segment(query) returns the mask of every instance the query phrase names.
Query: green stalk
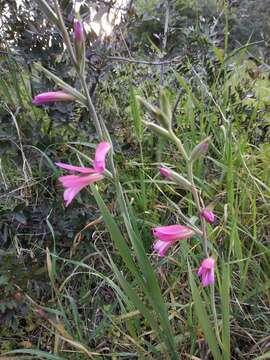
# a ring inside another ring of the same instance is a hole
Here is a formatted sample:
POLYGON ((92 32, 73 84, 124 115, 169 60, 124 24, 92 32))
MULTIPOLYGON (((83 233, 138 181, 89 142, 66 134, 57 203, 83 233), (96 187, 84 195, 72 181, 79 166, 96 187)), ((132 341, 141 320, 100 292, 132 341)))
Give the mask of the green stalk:
POLYGON ((59 5, 57 0, 54 0, 55 8, 56 13, 58 17, 58 27, 63 37, 64 42, 67 47, 68 50, 73 64, 76 69, 77 70, 78 70, 78 66, 75 54, 71 43, 70 38, 65 25, 64 22, 59 5))
MULTIPOLYGON (((181 141, 175 134, 172 130, 170 133, 172 141, 174 142, 179 151, 185 159, 187 168, 188 179, 191 184, 191 190, 194 201, 198 211, 201 222, 202 230, 202 235, 203 245, 205 257, 209 257, 208 248, 208 239, 206 223, 205 219, 201 215, 202 208, 201 205, 203 203, 194 182, 193 167, 193 162, 189 160, 189 156, 187 154, 181 141)), ((220 347, 223 348, 219 333, 218 321, 216 308, 215 301, 215 292, 214 285, 211 285, 211 294, 210 298, 213 316, 214 318, 214 325, 216 337, 220 347)))
POLYGON ((209 257, 208 248, 208 239, 207 234, 206 223, 205 219, 201 216, 201 210, 202 212, 200 197, 197 189, 194 182, 193 167, 193 163, 189 161, 187 164, 188 179, 192 185, 191 191, 198 211, 201 222, 202 229, 202 233, 203 245, 205 257, 209 257))
POLYGON ((191 184, 191 189, 194 201, 198 211, 202 226, 202 235, 204 251, 206 257, 208 257, 209 256, 208 251, 208 241, 207 236, 206 223, 204 219, 201 215, 201 210, 202 212, 200 197, 197 189, 194 182, 193 169, 193 162, 189 161, 189 157, 181 141, 175 134, 171 129, 170 134, 171 140, 173 141, 181 154, 184 158, 186 162, 187 169, 188 175, 188 179, 191 184))
POLYGON ((224 58, 226 58, 228 50, 228 41, 229 31, 228 16, 228 0, 225 0, 224 3, 224 9, 225 21, 224 38, 224 58))
MULTIPOLYGON (((113 151, 110 151, 109 156, 109 165, 114 181, 118 203, 120 207, 120 212, 124 219, 125 225, 137 257, 139 263, 139 267, 145 276, 141 280, 145 294, 148 298, 162 327, 161 337, 165 340, 166 345, 172 359, 177 360, 178 356, 176 351, 174 339, 169 320, 167 311, 155 273, 144 249, 141 242, 137 237, 133 229, 128 209, 124 195, 114 163, 113 156, 113 151), (147 280, 146 281, 145 285, 143 279, 147 280)), ((109 133, 103 120, 98 117, 96 110, 91 98, 88 88, 84 71, 82 71, 78 65, 74 51, 66 28, 62 16, 57 0, 54 0, 56 13, 59 21, 59 28, 71 58, 73 64, 85 94, 89 111, 99 138, 99 140, 108 140, 112 144, 109 133)), ((141 311, 143 312, 143 307, 141 307, 141 311)), ((130 294, 134 294, 130 290, 130 294)))
POLYGON ((82 87, 84 90, 86 97, 87 101, 87 105, 90 113, 92 116, 93 121, 99 138, 100 140, 104 140, 104 135, 98 116, 91 98, 86 81, 84 74, 81 74, 79 70, 77 70, 77 73, 79 77, 82 87))

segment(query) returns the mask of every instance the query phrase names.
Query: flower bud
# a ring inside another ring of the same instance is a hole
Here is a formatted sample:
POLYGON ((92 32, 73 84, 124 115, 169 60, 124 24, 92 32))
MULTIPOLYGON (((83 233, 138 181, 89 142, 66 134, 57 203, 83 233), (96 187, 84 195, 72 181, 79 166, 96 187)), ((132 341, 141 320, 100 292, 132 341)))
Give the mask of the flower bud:
POLYGON ((171 177, 172 175, 172 174, 171 170, 168 169, 164 167, 159 167, 160 174, 166 177, 171 177))
POLYGON ((209 137, 205 139, 200 143, 194 147, 190 155, 189 160, 192 162, 198 159, 202 156, 203 156, 207 153, 209 145, 209 140, 210 142, 211 137, 209 137))
POLYGON ((157 107, 149 103, 143 98, 139 96, 136 96, 137 98, 140 102, 153 117, 157 119, 166 130, 168 130, 170 127, 170 121, 164 112, 157 107))
POLYGON ((47 92, 36 95, 32 101, 33 104, 36 105, 40 105, 49 103, 53 102, 57 102, 74 101, 75 99, 75 97, 63 91, 54 91, 50 92, 47 92))
POLYGON ((17 301, 20 301, 21 300, 23 296, 21 292, 17 291, 14 295, 14 299, 17 301))
POLYGON ((160 88, 160 106, 161 110, 166 116, 169 126, 170 127, 171 127, 172 115, 171 105, 164 89, 165 88, 160 88))
POLYGON ((82 22, 79 20, 75 20, 74 25, 74 36, 75 48, 77 63, 80 68, 80 72, 82 73, 84 72, 85 62, 85 43, 84 30, 82 22))
POLYGON ((170 139, 170 135, 168 131, 158 125, 155 124, 151 122, 148 122, 144 121, 143 123, 150 129, 155 132, 158 136, 162 136, 167 138, 170 139))
POLYGON ((74 39, 77 44, 82 44, 84 41, 84 29, 82 24, 80 20, 75 20, 74 25, 74 39))
POLYGON ((173 181, 177 184, 182 188, 187 190, 191 190, 192 186, 192 184, 186 179, 181 175, 174 171, 166 167, 162 166, 160 167, 159 168, 160 174, 166 177, 173 181))
POLYGON ((201 215, 205 220, 207 222, 210 224, 213 224, 215 220, 215 216, 213 212, 206 208, 204 208, 201 213, 201 215))

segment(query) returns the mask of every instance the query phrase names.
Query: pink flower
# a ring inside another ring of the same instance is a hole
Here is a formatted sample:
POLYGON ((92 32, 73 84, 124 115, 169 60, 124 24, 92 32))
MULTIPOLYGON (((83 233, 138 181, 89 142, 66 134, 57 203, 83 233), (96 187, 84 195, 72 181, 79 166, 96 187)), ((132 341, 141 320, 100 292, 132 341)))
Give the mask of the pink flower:
POLYGON ((102 142, 96 147, 95 160, 93 161, 94 169, 98 172, 103 173, 105 169, 105 158, 111 146, 108 142, 102 142))
POLYGON ((36 95, 32 101, 33 104, 38 105, 46 104, 52 102, 68 101, 72 101, 76 99, 72 96, 73 95, 68 94, 63 91, 54 91, 52 92, 46 92, 36 95))
POLYGON ((215 220, 215 216, 213 212, 206 208, 204 208, 201 213, 201 215, 209 224, 213 224, 215 220))
POLYGON ((201 277, 202 285, 204 287, 214 283, 215 279, 214 273, 214 269, 215 261, 213 257, 209 257, 205 259, 202 262, 197 274, 201 277))
POLYGON ((110 149, 111 145, 107 142, 102 142, 96 147, 95 158, 93 162, 93 168, 75 166, 68 164, 60 163, 56 163, 57 166, 66 170, 68 170, 80 173, 84 175, 69 175, 61 176, 59 179, 65 189, 64 194, 64 198, 67 207, 71 203, 74 197, 85 187, 95 182, 103 179, 103 174, 105 170, 105 161, 106 155, 110 149))
POLYGON ((166 177, 170 177, 172 176, 172 172, 167 168, 163 167, 159 167, 159 170, 160 174, 166 177))
POLYGON ((74 38, 77 43, 82 43, 84 40, 84 30, 82 22, 78 20, 75 20, 74 23, 74 38))
POLYGON ((180 225, 170 225, 172 226, 167 226, 157 227, 152 229, 154 237, 156 238, 156 240, 154 244, 154 248, 158 253, 159 255, 163 257, 166 253, 169 248, 176 242, 180 240, 185 239, 192 237, 195 233, 192 229, 186 226, 180 225))

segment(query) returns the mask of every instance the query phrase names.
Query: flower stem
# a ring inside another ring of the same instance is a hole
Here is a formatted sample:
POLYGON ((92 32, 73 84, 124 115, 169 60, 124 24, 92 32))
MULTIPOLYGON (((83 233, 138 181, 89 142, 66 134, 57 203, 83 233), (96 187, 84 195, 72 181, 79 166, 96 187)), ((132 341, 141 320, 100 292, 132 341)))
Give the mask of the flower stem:
POLYGON ((209 256, 208 251, 208 241, 206 224, 205 219, 201 216, 201 212, 202 210, 201 205, 202 201, 201 201, 199 193, 195 185, 194 181, 193 168, 193 164, 189 159, 188 155, 181 141, 175 134, 171 129, 169 132, 170 133, 170 137, 175 144, 181 154, 186 162, 188 177, 189 182, 190 181, 191 185, 191 189, 193 198, 198 211, 201 223, 202 231, 202 236, 204 252, 205 256, 207 257, 209 256))
POLYGON ((184 158, 187 163, 188 161, 188 156, 184 147, 180 139, 176 136, 174 132, 170 129, 169 132, 170 137, 175 144, 181 154, 184 158))
POLYGON ((211 297, 211 303, 212 311, 214 319, 214 324, 216 336, 218 342, 221 348, 222 349, 223 349, 223 345, 220 337, 218 324, 218 320, 216 308, 215 301, 215 291, 214 284, 211 284, 210 288, 211 294, 210 299, 211 297))
POLYGON ((70 39, 69 35, 67 31, 61 11, 57 0, 54 0, 55 10, 56 13, 58 17, 59 22, 58 26, 61 33, 63 37, 64 42, 67 48, 70 55, 71 60, 77 71, 78 67, 78 66, 76 58, 70 39))
POLYGON ((195 185, 194 180, 193 169, 192 162, 187 162, 188 179, 190 182, 192 186, 192 193, 194 200, 196 206, 198 211, 201 222, 202 232, 203 247, 205 256, 207 257, 209 256, 208 251, 208 238, 207 233, 206 222, 204 218, 201 215, 202 208, 201 207, 201 202, 199 193, 195 185))

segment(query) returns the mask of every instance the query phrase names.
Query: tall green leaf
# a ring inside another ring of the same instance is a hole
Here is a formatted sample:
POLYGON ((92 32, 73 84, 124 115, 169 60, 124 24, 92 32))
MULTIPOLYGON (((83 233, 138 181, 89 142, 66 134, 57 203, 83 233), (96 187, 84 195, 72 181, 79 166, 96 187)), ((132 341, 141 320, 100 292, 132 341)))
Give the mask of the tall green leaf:
POLYGON ((44 351, 43 351, 36 349, 16 349, 18 350, 13 350, 1 355, 23 354, 33 355, 32 356, 33 358, 40 359, 45 358, 43 359, 54 360, 65 360, 65 358, 59 356, 53 355, 44 351))
POLYGON ((135 278, 137 282, 144 290, 145 284, 141 276, 131 255, 131 251, 126 242, 119 228, 110 213, 107 207, 99 193, 94 185, 91 186, 93 194, 101 212, 106 225, 111 237, 115 244, 120 254, 126 265, 135 278))
POLYGON ((215 360, 221 360, 222 357, 219 346, 206 310, 199 291, 194 279, 193 274, 188 263, 189 273, 189 280, 192 292, 192 295, 195 307, 195 311, 199 321, 199 324, 202 329, 204 333, 205 338, 209 346, 211 352, 215 360))
MULTIPOLYGON (((177 359, 178 357, 175 348, 174 340, 169 321, 165 305, 157 279, 153 269, 145 251, 141 241, 139 240, 132 227, 129 214, 125 203, 122 204, 122 213, 128 233, 130 239, 136 254, 143 277, 138 270, 132 258, 131 253, 120 230, 107 208, 104 202, 96 188, 92 186, 93 193, 101 212, 112 239, 115 243, 124 261, 150 302, 158 317, 164 333, 164 340, 168 349, 172 355, 172 359, 177 359)), ((124 203, 124 196, 121 189, 118 189, 118 196, 124 203)))
POLYGON ((160 321, 162 327, 165 332, 167 345, 172 353, 171 352, 172 358, 177 358, 177 354, 175 348, 174 338, 172 333, 167 311, 165 305, 157 279, 156 275, 151 264, 143 246, 141 239, 139 239, 132 228, 130 223, 128 219, 123 215, 128 233, 138 259, 139 265, 142 272, 146 281, 147 290, 147 294, 150 301, 160 321))
POLYGON ((160 331, 159 326, 155 318, 148 309, 146 305, 145 305, 137 294, 135 290, 133 290, 133 289, 128 282, 123 276, 111 258, 110 257, 111 264, 119 282, 127 295, 132 302, 144 317, 148 323, 148 324, 155 332, 158 337, 162 340, 164 339, 164 334, 160 331))
POLYGON ((222 320, 222 343, 223 347, 222 352, 223 352, 224 360, 229 360, 231 359, 230 352, 230 318, 229 320, 230 312, 230 271, 229 264, 225 264, 223 261, 222 266, 222 273, 221 294, 221 298, 222 320))

